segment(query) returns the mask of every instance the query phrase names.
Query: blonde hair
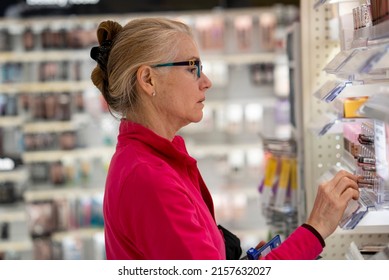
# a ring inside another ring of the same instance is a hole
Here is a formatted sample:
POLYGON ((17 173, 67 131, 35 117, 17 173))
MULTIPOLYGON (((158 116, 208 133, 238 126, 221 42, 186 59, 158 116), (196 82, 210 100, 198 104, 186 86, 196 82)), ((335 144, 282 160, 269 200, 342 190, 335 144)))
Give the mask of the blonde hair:
POLYGON ((125 116, 135 111, 138 100, 138 95, 136 91, 136 75, 137 71, 141 65, 151 65, 174 60, 177 54, 178 35, 183 33, 193 37, 190 28, 185 24, 181 22, 165 18, 140 18, 132 20, 122 27, 120 24, 114 21, 104 21, 99 24, 97 31, 97 38, 100 46, 92 49, 91 55, 98 63, 92 72, 91 77, 93 83, 99 89, 107 103, 111 111, 117 112, 125 116))

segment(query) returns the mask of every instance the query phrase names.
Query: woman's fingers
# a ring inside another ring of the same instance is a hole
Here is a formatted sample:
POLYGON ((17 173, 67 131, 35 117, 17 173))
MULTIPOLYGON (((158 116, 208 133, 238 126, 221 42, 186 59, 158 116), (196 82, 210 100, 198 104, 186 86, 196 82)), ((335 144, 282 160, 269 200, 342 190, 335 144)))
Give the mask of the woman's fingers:
POLYGON ((343 170, 343 171, 338 172, 334 178, 332 179, 330 184, 328 184, 329 187, 331 192, 334 192, 337 196, 338 197, 342 196, 343 193, 350 188, 354 189, 354 190, 358 191, 358 183, 357 185, 358 176, 343 170))

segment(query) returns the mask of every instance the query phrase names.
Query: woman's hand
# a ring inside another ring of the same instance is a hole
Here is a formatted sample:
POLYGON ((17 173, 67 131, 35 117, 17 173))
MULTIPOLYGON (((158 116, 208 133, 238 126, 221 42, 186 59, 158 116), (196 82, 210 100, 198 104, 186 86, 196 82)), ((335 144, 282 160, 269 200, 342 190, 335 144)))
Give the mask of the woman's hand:
POLYGON ((306 223, 315 228, 321 235, 325 239, 335 231, 341 219, 349 201, 352 199, 357 200, 359 197, 359 192, 357 182, 358 176, 352 174, 343 170, 337 173, 330 181, 320 184, 312 210, 306 223))

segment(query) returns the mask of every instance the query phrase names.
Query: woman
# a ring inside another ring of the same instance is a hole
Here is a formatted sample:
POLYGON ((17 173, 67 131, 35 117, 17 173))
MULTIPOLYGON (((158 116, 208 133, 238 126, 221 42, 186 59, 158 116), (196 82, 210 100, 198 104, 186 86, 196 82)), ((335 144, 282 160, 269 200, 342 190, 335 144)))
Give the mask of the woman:
MULTIPOLYGON (((100 46, 92 48, 91 57, 98 62, 92 73, 92 81, 103 95, 112 113, 119 114, 120 123, 117 147, 111 161, 106 182, 104 205, 106 254, 109 259, 238 259, 241 252, 238 239, 222 227, 218 227, 215 219, 212 198, 197 168, 196 161, 187 152, 183 138, 175 134, 184 126, 202 119, 206 91, 212 86, 211 82, 203 72, 198 48, 189 27, 181 22, 162 18, 133 19, 124 26, 112 21, 105 21, 98 26, 97 35, 100 46)), ((342 170, 329 182, 320 186, 313 209, 306 223, 297 228, 279 247, 268 254, 264 259, 315 259, 322 251, 325 239, 335 230, 350 199, 357 199, 359 195, 355 176, 342 170)))

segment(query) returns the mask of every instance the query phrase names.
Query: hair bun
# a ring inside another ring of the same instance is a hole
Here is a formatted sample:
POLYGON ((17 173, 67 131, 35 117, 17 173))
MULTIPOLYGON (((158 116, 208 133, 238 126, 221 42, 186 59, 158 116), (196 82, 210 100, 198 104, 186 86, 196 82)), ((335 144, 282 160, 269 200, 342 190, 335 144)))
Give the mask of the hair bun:
POLYGON ((105 42, 109 41, 113 41, 117 34, 122 30, 122 26, 118 23, 114 21, 108 20, 100 23, 98 28, 97 31, 97 35, 98 41, 102 46, 105 42))

